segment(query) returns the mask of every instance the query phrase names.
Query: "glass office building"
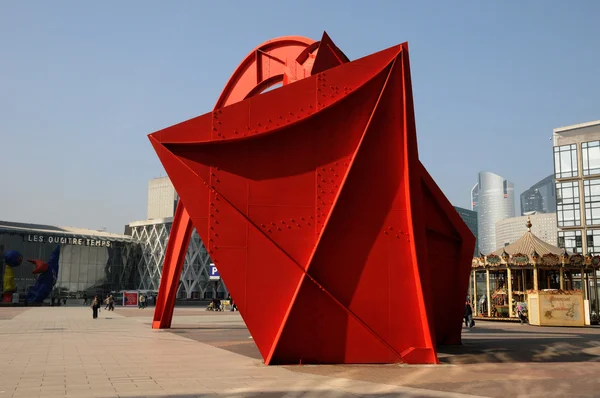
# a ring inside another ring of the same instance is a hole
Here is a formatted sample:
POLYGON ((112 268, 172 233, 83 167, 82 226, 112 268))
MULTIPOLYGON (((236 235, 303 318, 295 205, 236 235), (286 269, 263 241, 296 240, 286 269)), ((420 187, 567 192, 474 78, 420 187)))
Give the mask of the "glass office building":
POLYGON ((539 213, 556 213, 556 195, 554 174, 549 176, 538 182, 525 191, 520 195, 521 211, 521 216, 526 215, 534 212, 539 213))
POLYGON ((586 123, 554 129, 554 164, 556 187, 558 245, 572 252, 587 254, 600 254, 600 121, 586 123))
POLYGON ((500 176, 490 172, 480 172, 478 176, 478 182, 471 192, 477 192, 478 234, 478 243, 481 253, 486 254, 490 253, 496 250, 496 222, 508 218, 515 216, 514 184, 500 176))
POLYGON ((99 231, 66 227, 58 227, 0 221, 0 279, 4 276, 5 264, 3 264, 5 252, 11 250, 20 252, 24 260, 20 266, 14 268, 17 291, 20 295, 26 295, 30 287, 36 283, 37 275, 31 274, 35 266, 25 260, 30 259, 38 259, 48 261, 51 253, 57 244, 61 246, 58 275, 54 292, 64 297, 81 297, 86 292, 88 296, 96 294, 104 294, 114 291, 133 289, 139 284, 139 277, 135 271, 141 255, 139 244, 129 236, 120 235, 99 231))
POLYGON ((455 209, 465 223, 476 238, 476 242, 474 250, 474 256, 479 256, 478 239, 478 226, 477 211, 470 210, 463 208, 454 206, 455 209))

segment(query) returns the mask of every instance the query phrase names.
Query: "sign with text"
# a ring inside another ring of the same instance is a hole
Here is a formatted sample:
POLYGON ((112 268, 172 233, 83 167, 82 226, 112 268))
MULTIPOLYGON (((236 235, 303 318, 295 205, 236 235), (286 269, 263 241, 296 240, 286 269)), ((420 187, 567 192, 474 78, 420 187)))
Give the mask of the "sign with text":
POLYGON ((583 297, 581 293, 576 294, 540 294, 540 313, 543 319, 543 323, 547 325, 566 326, 583 326, 584 321, 583 306, 583 297))
POLYGON ((530 324, 544 326, 584 326, 584 312, 583 297, 582 293, 577 291, 561 293, 553 293, 541 291, 529 294, 529 316, 530 324))
POLYGON ((128 292, 124 292, 123 295, 123 306, 127 307, 128 306, 138 306, 138 292, 136 291, 130 291, 128 292))
POLYGON ((47 235, 30 235, 32 234, 24 236, 25 242, 38 243, 62 244, 71 245, 83 246, 102 247, 110 247, 113 245, 111 241, 107 240, 96 239, 88 238, 64 237, 47 235))
POLYGON ((214 263, 211 263, 209 269, 209 279, 212 280, 220 280, 221 278, 217 268, 214 263))

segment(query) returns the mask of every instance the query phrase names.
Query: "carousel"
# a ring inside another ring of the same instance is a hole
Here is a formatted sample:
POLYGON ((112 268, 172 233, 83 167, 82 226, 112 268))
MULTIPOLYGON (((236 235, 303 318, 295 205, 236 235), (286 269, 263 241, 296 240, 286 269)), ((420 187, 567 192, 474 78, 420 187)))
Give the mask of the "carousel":
POLYGON ((480 319, 503 320, 518 320, 527 317, 530 324, 542 326, 584 326, 598 323, 598 291, 597 272, 600 267, 600 256, 596 255, 572 253, 542 241, 531 232, 531 220, 527 219, 527 232, 517 241, 492 253, 473 258, 471 279, 470 298, 473 305, 474 315, 480 319))

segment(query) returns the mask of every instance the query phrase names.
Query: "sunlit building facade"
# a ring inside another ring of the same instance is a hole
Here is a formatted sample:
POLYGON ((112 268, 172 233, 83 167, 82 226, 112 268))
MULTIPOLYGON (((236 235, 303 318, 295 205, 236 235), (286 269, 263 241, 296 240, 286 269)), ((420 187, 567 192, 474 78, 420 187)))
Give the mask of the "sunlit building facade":
POLYGON ((525 216, 514 217, 501 220, 496 223, 496 248, 507 246, 515 242, 523 236, 528 230, 526 225, 529 217, 532 225, 531 231, 539 239, 553 246, 557 246, 557 240, 556 213, 537 213, 533 212, 532 214, 525 216))
POLYGON ((496 223, 501 220, 515 216, 514 184, 500 176, 490 172, 480 172, 478 176, 478 183, 474 189, 477 193, 478 233, 478 243, 480 251, 484 254, 490 253, 496 250, 496 223))
POLYGON ((162 219, 174 216, 177 203, 179 198, 172 183, 168 177, 158 177, 150 180, 148 184, 148 206, 147 219, 162 219))
POLYGON ((600 120, 591 122, 554 129, 553 137, 554 141, 554 165, 556 184, 558 242, 559 247, 566 248, 569 252, 600 254, 600 120))

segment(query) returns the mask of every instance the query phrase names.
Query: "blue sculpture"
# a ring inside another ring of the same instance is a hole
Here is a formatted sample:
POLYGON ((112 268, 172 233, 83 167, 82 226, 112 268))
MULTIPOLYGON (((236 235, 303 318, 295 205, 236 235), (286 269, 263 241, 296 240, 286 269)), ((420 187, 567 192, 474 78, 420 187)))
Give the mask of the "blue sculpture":
POLYGON ((32 274, 39 274, 38 278, 34 286, 28 291, 28 302, 33 302, 40 303, 48 297, 57 281, 59 265, 60 245, 57 245, 51 254, 50 259, 47 263, 41 260, 27 260, 28 262, 37 265, 32 274))

